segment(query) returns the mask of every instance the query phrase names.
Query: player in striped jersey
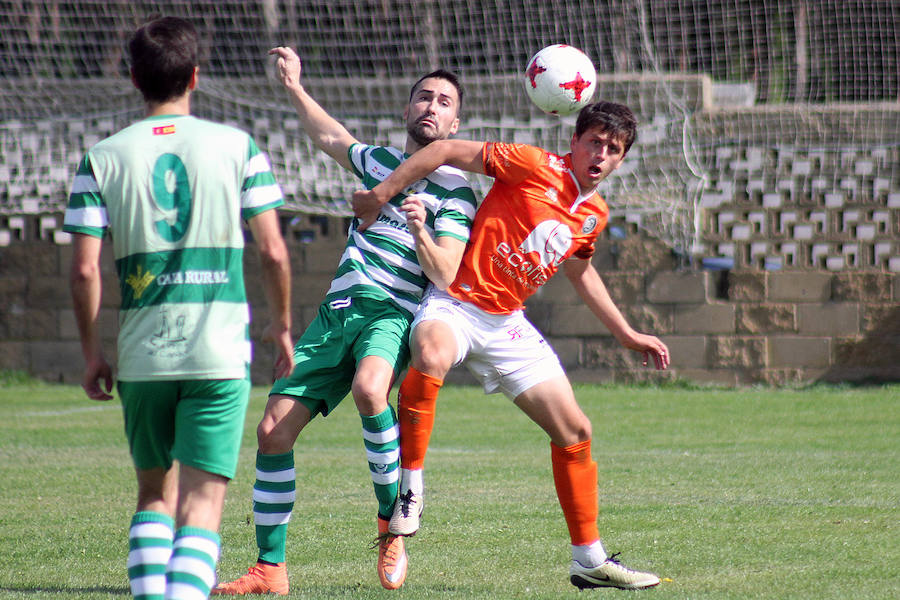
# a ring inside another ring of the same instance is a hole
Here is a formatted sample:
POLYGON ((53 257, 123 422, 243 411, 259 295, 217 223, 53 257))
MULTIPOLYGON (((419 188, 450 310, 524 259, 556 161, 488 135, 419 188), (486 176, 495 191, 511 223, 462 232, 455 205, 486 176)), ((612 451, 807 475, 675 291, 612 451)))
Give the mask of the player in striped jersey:
POLYGON ((469 244, 456 277, 446 289, 431 288, 413 323, 412 366, 401 386, 398 405, 401 434, 402 475, 400 497, 389 527, 393 534, 412 535, 418 527, 424 492, 422 468, 433 423, 437 394, 450 367, 464 362, 489 393, 502 391, 550 436, 554 481, 572 541, 571 583, 579 587, 613 587, 639 589, 659 584, 658 576, 628 569, 606 554, 597 529, 598 502, 597 467, 591 456, 591 424, 578 405, 571 386, 554 351, 523 314, 524 300, 536 291, 561 267, 587 306, 625 347, 643 353, 645 363, 652 357, 658 369, 666 369, 670 359, 663 341, 632 329, 613 302, 591 261, 597 235, 607 224, 608 208, 595 189, 621 164, 636 135, 636 118, 626 106, 600 101, 581 110, 568 154, 563 157, 529 145, 451 140, 434 143, 399 167, 389 178, 371 190, 354 193, 354 208, 365 217, 363 226, 372 221, 371 211, 407 184, 443 164, 494 177, 494 182, 478 211, 469 244))
POLYGON ((117 389, 124 409, 125 431, 137 473, 138 499, 129 534, 128 575, 133 596, 146 600, 206 598, 214 582, 220 544, 218 530, 228 481, 235 475, 249 392, 249 313, 244 291, 242 219, 247 220, 262 257, 263 279, 272 320, 266 332, 277 348, 276 373, 287 374, 293 369, 290 305, 290 268, 275 209, 284 203, 266 157, 245 132, 190 116, 190 97, 197 84, 199 35, 191 24, 182 19, 163 16, 137 29, 129 43, 133 81, 144 97, 147 117, 90 148, 77 170, 65 215, 64 230, 73 234, 72 295, 86 366, 82 384, 90 399, 111 400, 113 372, 102 351, 98 319, 101 305, 100 257, 103 237, 109 232, 120 285, 117 389))
MULTIPOLYGON (((389 534, 388 523, 396 503, 399 478, 399 447, 396 414, 387 401, 391 385, 408 360, 408 328, 428 281, 452 278, 463 252, 475 212, 475 197, 462 173, 453 167, 442 167, 411 183, 410 193, 400 192, 376 212, 373 224, 363 232, 353 222, 337 271, 318 314, 295 346, 295 372, 274 384, 258 430, 257 474, 253 494, 258 559, 245 576, 215 587, 218 594, 287 593, 289 588, 285 560, 286 533, 296 494, 293 446, 304 427, 319 413, 326 417, 350 391, 361 418, 367 460, 378 503, 377 521, 379 534, 377 571, 382 585, 389 590, 399 588, 405 580, 408 562, 402 537, 389 534)), ((300 83, 301 63, 293 49, 278 47, 270 52, 277 56, 277 70, 303 126, 315 145, 361 179, 365 188, 378 184, 408 157, 434 141, 456 134, 463 93, 456 76, 442 69, 428 74, 414 84, 404 114, 408 133, 404 149, 360 144, 346 129, 311 98, 300 83)))

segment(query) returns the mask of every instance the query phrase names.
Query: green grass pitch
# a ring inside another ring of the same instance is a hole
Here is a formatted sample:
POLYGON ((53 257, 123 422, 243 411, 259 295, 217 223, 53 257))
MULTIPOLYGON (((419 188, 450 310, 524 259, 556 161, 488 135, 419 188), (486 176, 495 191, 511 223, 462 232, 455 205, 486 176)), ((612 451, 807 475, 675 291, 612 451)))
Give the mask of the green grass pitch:
MULTIPOLYGON (((298 498, 289 531, 288 560, 293 599, 355 598, 607 598, 633 594, 656 599, 880 599, 900 597, 900 385, 864 388, 815 387, 799 390, 577 386, 576 393, 594 428, 593 454, 599 466, 601 534, 610 552, 620 551, 626 565, 657 572, 664 580, 658 588, 640 592, 601 590, 579 592, 568 583, 568 538, 552 484, 547 437, 502 396, 485 396, 478 388, 449 387, 442 392, 427 468, 426 510, 421 531, 407 543, 411 569, 405 586, 397 592, 382 591, 375 572, 375 501, 365 461, 358 417, 349 399, 328 419, 316 418, 295 446, 298 498)), ((43 384, 9 376, 0 385, 0 598, 28 600, 108 599, 129 597, 125 568, 128 523, 134 507, 135 483, 125 445, 118 402, 102 404, 88 400, 78 387, 43 384)), ((250 497, 253 480, 256 424, 262 412, 267 389, 254 387, 238 473, 229 490, 222 529, 223 553, 218 572, 224 580, 243 574, 256 558, 250 497)))

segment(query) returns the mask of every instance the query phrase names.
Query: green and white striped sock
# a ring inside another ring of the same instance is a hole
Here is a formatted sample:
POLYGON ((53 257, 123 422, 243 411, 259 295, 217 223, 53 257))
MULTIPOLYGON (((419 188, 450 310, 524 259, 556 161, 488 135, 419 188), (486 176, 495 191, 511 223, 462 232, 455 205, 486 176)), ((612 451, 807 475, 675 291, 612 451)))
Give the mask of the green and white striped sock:
POLYGON ((215 582, 216 566, 220 551, 220 537, 216 532, 201 528, 184 526, 178 529, 174 539, 172 556, 169 562, 166 577, 167 581, 166 600, 203 600, 207 598, 215 582))
POLYGON ((129 550, 127 562, 128 575, 132 594, 138 600, 163 600, 166 589, 166 569, 172 553, 174 533, 174 520, 166 514, 150 511, 138 511, 132 518, 129 533, 129 550))
POLYGON ((399 475, 399 430, 397 418, 392 406, 388 406, 382 413, 372 416, 361 415, 364 443, 371 476, 374 484, 375 494, 379 504, 379 518, 390 520, 398 493, 399 475))
POLYGON ((274 564, 285 562, 287 528, 296 497, 296 479, 293 450, 283 454, 266 455, 257 453, 256 464, 256 480, 253 491, 253 505, 257 544, 259 548, 259 559, 274 564))

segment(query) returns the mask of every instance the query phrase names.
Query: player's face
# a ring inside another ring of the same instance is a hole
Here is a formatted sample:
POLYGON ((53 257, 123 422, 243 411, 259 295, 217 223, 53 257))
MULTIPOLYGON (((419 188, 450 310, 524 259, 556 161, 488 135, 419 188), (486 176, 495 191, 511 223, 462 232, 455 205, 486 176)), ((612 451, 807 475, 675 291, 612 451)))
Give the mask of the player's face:
POLYGON ((457 131, 459 124, 458 114, 459 104, 459 99, 456 87, 447 80, 438 78, 430 78, 422 81, 413 93, 412 97, 404 113, 409 137, 420 147, 424 146, 435 140, 446 139, 457 131))
POLYGON ((624 146, 622 142, 606 133, 598 126, 587 130, 579 137, 573 136, 571 143, 573 171, 583 193, 593 189, 624 162, 625 154, 624 146))

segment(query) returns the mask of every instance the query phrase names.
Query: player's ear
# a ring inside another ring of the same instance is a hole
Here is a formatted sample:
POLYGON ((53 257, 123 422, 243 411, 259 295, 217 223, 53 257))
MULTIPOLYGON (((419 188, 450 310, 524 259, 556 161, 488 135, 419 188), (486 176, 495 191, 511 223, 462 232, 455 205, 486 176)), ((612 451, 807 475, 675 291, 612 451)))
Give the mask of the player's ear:
POLYGON ((192 91, 196 89, 198 84, 198 80, 199 66, 195 66, 190 80, 188 84, 188 90, 192 91))
POLYGON ((458 131, 460 123, 459 117, 455 118, 451 124, 450 129, 450 134, 456 134, 458 131))

